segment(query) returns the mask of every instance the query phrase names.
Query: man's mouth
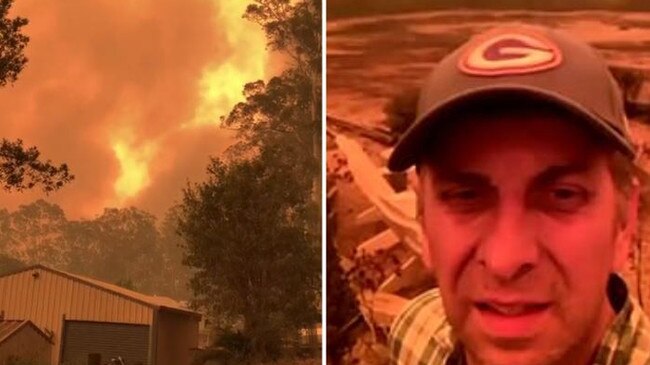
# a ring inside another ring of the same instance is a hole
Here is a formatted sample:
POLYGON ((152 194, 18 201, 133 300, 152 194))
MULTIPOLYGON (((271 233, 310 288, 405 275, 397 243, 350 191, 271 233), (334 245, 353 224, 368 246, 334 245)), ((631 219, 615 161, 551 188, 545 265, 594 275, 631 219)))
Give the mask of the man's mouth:
POLYGON ((532 314, 542 311, 548 308, 550 304, 544 303, 503 303, 486 301, 484 302, 477 302, 476 306, 479 311, 486 312, 490 312, 494 314, 511 317, 532 314))
POLYGON ((547 319, 550 312, 551 303, 547 302, 527 302, 523 301, 513 302, 487 301, 477 301, 475 305, 478 320, 476 324, 482 331, 491 337, 503 339, 518 339, 529 338, 535 335, 547 319))

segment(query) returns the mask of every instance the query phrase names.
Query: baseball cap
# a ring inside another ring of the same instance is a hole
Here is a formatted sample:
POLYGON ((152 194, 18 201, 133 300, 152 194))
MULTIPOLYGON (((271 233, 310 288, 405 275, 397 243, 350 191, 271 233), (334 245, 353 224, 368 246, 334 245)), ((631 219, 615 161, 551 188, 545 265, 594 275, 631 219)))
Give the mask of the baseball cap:
POLYGON ((442 59, 425 81, 420 91, 415 121, 399 140, 388 160, 388 168, 393 171, 402 171, 417 163, 440 122, 456 110, 475 102, 497 94, 512 96, 514 103, 523 97, 550 103, 574 114, 628 157, 633 158, 635 151, 631 140, 621 92, 603 60, 590 46, 559 30, 537 26, 520 26, 504 28, 496 28, 476 36, 449 55, 442 59))

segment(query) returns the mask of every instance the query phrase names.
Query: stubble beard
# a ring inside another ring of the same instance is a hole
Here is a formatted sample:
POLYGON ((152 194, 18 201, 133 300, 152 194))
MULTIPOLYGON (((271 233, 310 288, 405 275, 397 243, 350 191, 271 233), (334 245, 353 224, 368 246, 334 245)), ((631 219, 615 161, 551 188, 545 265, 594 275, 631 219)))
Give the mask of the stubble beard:
MULTIPOLYGON (((608 327, 613 320, 613 313, 606 297, 597 311, 596 320, 585 322, 592 325, 584 326, 582 331, 571 338, 567 338, 568 345, 564 346, 560 343, 556 346, 550 346, 542 351, 536 351, 532 352, 524 350, 517 351, 515 343, 509 350, 491 343, 489 353, 485 352, 485 339, 473 341, 459 333, 458 337, 461 343, 465 344, 464 351, 465 364, 470 365, 586 365, 591 364, 608 327)), ((564 323, 569 327, 572 323, 564 323)))

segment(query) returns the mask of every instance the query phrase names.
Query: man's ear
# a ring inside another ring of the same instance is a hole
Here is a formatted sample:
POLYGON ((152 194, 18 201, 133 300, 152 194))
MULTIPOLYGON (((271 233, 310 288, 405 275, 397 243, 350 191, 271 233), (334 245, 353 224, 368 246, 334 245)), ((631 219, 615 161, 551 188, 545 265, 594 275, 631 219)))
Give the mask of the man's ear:
POLYGON ((635 178, 632 184, 626 208, 626 214, 622 225, 616 235, 614 265, 614 270, 619 271, 623 270, 627 262, 631 248, 631 244, 635 238, 638 226, 638 215, 640 196, 640 182, 635 178))

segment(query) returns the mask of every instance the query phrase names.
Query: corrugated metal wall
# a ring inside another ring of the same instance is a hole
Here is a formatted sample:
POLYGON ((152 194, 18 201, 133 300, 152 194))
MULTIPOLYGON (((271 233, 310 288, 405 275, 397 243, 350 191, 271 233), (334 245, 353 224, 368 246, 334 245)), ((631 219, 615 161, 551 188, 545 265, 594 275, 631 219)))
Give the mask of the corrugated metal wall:
POLYGON ((100 289, 92 287, 75 280, 38 268, 8 276, 0 277, 0 311, 5 311, 5 319, 29 319, 40 328, 49 330, 54 332, 54 344, 51 364, 56 365, 58 360, 59 354, 63 315, 69 320, 78 320, 112 322, 151 325, 153 315, 150 307, 100 289))
POLYGON ((87 365, 88 354, 94 353, 101 354, 102 363, 106 363, 112 358, 120 357, 128 364, 148 364, 149 326, 143 325, 122 324, 78 321, 66 321, 62 360, 63 365, 83 363, 87 365))
POLYGON ((161 310, 158 317, 157 350, 157 365, 190 365, 193 355, 193 349, 198 348, 198 336, 199 318, 193 318, 169 311, 161 310))

